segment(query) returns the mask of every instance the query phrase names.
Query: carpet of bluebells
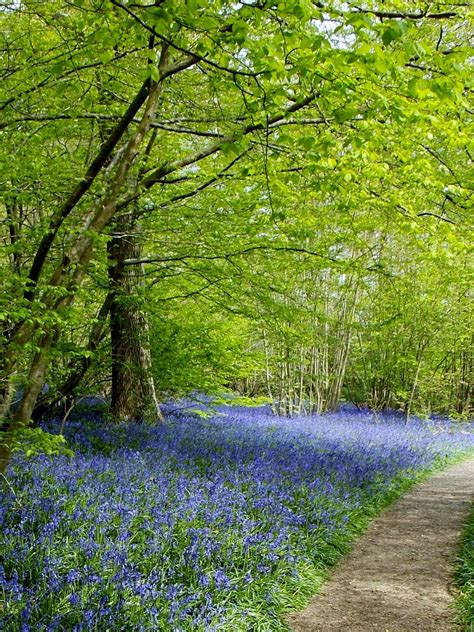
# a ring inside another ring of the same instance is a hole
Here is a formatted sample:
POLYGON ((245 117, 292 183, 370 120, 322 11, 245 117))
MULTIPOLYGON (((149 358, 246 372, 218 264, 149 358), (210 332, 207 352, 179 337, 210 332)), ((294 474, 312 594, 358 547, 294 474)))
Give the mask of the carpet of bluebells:
MULTIPOLYGON (((66 424, 66 436, 75 456, 16 457, 8 472, 10 487, 4 486, 0 500, 0 629, 16 632, 66 630, 77 631, 140 630, 204 631, 285 630, 282 613, 303 603, 303 597, 316 589, 328 566, 336 561, 369 518, 429 467, 474 448, 473 425, 413 420, 408 423, 394 416, 345 411, 329 415, 287 419, 274 417, 268 408, 219 407, 210 417, 169 406, 165 425, 109 425, 94 407, 79 412, 66 424)), ((46 428, 57 433, 60 421, 45 421, 46 428)))

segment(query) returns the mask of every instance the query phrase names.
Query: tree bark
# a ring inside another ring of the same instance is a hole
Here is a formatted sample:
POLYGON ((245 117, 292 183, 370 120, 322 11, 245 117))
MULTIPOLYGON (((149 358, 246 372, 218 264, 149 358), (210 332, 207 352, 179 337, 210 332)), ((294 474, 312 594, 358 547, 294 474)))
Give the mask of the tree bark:
POLYGON ((57 337, 57 332, 53 333, 45 333, 38 342, 38 349, 33 358, 22 398, 18 407, 13 416, 15 426, 23 422, 27 423, 31 421, 32 414, 36 401, 45 381, 49 362, 49 357, 51 348, 57 337))
POLYGON ((57 391, 40 397, 33 411, 33 418, 38 419, 47 411, 58 404, 62 400, 71 396, 78 385, 82 382, 92 362, 91 353, 95 352, 101 342, 104 338, 107 332, 107 318, 109 314, 114 294, 110 291, 107 295, 100 309, 97 314, 95 322, 90 332, 88 342, 86 349, 90 354, 83 357, 77 362, 71 362, 69 366, 70 371, 68 376, 57 390, 57 391))
POLYGON ((112 261, 109 274, 112 294, 110 317, 112 363, 112 377, 111 412, 117 421, 158 421, 162 419, 156 396, 154 381, 151 372, 151 358, 149 342, 149 328, 146 314, 141 305, 140 289, 142 285, 143 265, 124 266, 120 264, 126 259, 139 259, 141 254, 141 244, 134 225, 133 215, 120 218, 117 224, 117 233, 109 245, 109 255, 112 261))

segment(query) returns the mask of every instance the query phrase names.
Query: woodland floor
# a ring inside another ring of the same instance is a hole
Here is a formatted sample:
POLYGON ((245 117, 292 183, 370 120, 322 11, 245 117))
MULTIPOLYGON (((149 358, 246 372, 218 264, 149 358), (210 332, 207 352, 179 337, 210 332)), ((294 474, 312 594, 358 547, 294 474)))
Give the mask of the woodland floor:
POLYGON ((354 547, 351 553, 336 569, 320 594, 315 597, 306 609, 287 618, 294 632, 449 632, 461 629, 453 623, 454 613, 452 606, 454 601, 453 572, 460 534, 467 519, 474 490, 474 459, 457 464, 433 476, 410 491, 375 520, 354 547))

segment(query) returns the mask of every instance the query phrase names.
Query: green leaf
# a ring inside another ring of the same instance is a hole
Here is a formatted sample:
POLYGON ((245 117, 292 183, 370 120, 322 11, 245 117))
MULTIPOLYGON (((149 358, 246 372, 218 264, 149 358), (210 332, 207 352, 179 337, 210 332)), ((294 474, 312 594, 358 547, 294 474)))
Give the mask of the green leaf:
POLYGON ((298 140, 298 144, 304 148, 305 150, 309 150, 313 148, 315 146, 316 142, 316 138, 313 136, 303 136, 305 137, 300 137, 298 140))
POLYGON ((158 69, 155 65, 151 64, 149 66, 149 75, 152 80, 156 82, 160 80, 160 74, 158 69))
POLYGON ((408 24, 403 21, 391 21, 386 24, 382 33, 382 40, 385 46, 389 46, 393 41, 399 40, 408 29, 408 24))

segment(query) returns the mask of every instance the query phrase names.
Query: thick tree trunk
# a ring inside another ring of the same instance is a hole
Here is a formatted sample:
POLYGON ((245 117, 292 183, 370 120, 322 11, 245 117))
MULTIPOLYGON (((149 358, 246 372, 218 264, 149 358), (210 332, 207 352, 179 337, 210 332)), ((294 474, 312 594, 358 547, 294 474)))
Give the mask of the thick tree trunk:
POLYGON ((141 247, 132 216, 127 217, 121 218, 117 226, 117 234, 109 243, 109 254, 111 258, 110 279, 113 295, 110 313, 112 361, 112 413, 117 421, 157 421, 162 419, 156 396, 155 388, 151 370, 151 359, 149 343, 149 328, 146 314, 141 305, 140 292, 143 270, 141 265, 125 266, 120 265, 126 259, 140 259, 141 247))
POLYGON ((10 460, 11 452, 10 448, 4 445, 0 445, 0 473, 3 474, 8 466, 10 460))
POLYGON ((9 376, 5 378, 5 383, 2 383, 0 389, 0 473, 4 474, 10 458, 10 448, 4 443, 5 439, 5 433, 9 430, 8 423, 8 417, 14 389, 10 381, 9 376))

